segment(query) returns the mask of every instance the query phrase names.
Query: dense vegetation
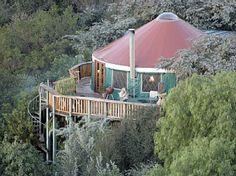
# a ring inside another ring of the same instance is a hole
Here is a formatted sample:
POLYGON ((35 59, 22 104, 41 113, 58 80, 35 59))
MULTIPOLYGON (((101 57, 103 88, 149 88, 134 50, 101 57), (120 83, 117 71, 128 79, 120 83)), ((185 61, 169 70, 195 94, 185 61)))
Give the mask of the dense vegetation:
POLYGON ((236 80, 235 73, 222 73, 214 76, 207 77, 194 75, 194 76, 182 82, 168 95, 165 106, 166 114, 159 122, 160 131, 155 134, 155 151, 164 162, 164 165, 166 173, 172 175, 228 175, 235 175, 235 155, 236 143, 235 139, 236 129, 236 120, 235 116, 236 106, 236 91, 235 86, 236 80))
POLYGON ((221 71, 236 71, 236 32, 234 35, 218 36, 207 36, 200 38, 193 43, 191 50, 184 50, 179 52, 178 56, 171 59, 163 59, 162 64, 159 65, 160 67, 170 69, 174 69, 179 79, 183 79, 195 73, 205 75, 215 74, 221 71))
MULTIPOLYGON (((96 122, 86 122, 83 127, 74 125, 69 132, 65 131, 65 146, 58 155, 58 166, 53 171, 63 175, 125 175, 224 175, 236 175, 235 154, 236 148, 235 133, 235 73, 217 73, 223 71, 235 71, 236 40, 234 36, 208 37, 202 38, 195 42, 192 49, 180 52, 178 58, 174 58, 169 62, 163 62, 163 67, 171 68, 176 70, 180 79, 187 79, 179 84, 168 96, 163 114, 159 114, 156 109, 140 112, 119 124, 108 125, 102 121, 96 122), (203 75, 190 77, 195 73, 203 75), (89 128, 90 125, 98 128, 89 128), (161 116, 161 120, 157 119, 161 116)), ((136 28, 153 19, 163 11, 172 11, 185 20, 202 29, 236 30, 236 0, 212 0, 208 1, 198 0, 130 0, 117 1, 109 0, 100 1, 96 0, 60 0, 2 0, 0 4, 0 120, 1 124, 0 133, 0 175, 52 175, 52 168, 46 165, 34 146, 37 141, 32 134, 32 125, 27 113, 27 103, 34 97, 37 84, 48 79, 53 81, 66 78, 70 67, 83 61, 91 60, 91 54, 93 50, 104 45, 125 34, 128 28, 136 28)))

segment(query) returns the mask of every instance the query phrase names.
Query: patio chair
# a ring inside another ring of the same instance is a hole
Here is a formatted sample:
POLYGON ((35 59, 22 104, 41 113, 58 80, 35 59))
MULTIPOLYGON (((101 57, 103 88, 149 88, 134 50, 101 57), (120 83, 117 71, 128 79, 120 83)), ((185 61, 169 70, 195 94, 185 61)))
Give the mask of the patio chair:
POLYGON ((159 96, 158 91, 150 91, 149 94, 149 101, 150 103, 155 102, 158 100, 158 94, 159 96))

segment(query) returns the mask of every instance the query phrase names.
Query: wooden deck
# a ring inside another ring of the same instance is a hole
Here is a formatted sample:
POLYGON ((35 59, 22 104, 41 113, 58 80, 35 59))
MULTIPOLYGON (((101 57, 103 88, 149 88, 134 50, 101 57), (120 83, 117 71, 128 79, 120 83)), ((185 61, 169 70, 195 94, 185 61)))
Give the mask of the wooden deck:
POLYGON ((73 67, 69 70, 70 76, 74 78, 77 82, 77 90, 76 96, 71 96, 61 95, 57 93, 54 89, 42 83, 41 83, 39 88, 41 97, 45 99, 48 104, 51 111, 58 115, 67 116, 91 116, 95 117, 104 118, 120 119, 125 118, 129 116, 134 112, 143 108, 156 106, 157 105, 148 103, 128 102, 124 102, 120 101, 103 99, 100 94, 93 92, 90 87, 90 81, 92 65, 90 61, 87 63, 79 64, 73 67))
POLYGON ((74 78, 75 79, 77 83, 76 88, 76 95, 82 97, 89 97, 102 98, 102 96, 100 94, 96 93, 92 90, 90 86, 91 85, 90 81, 91 83, 92 64, 92 62, 85 62, 87 63, 83 63, 76 65, 69 69, 70 77, 74 78))
POLYGON ((77 96, 84 97, 90 97, 101 98, 103 97, 99 94, 95 92, 91 89, 91 85, 90 80, 91 82, 91 77, 85 77, 77 81, 76 94, 77 96))

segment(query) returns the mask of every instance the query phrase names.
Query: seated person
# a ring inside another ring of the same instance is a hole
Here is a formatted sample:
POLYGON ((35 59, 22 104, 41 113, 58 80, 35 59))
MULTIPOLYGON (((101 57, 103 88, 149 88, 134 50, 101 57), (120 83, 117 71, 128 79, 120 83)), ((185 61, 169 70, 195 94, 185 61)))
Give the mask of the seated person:
POLYGON ((166 93, 161 93, 163 94, 159 94, 158 97, 157 105, 158 107, 162 107, 164 105, 166 93))
POLYGON ((113 100, 113 96, 112 93, 114 92, 114 88, 110 86, 105 89, 105 93, 102 94, 102 97, 105 99, 109 99, 109 96, 111 96, 113 100))
POLYGON ((121 101, 127 101, 128 99, 128 94, 125 88, 122 88, 120 92, 119 91, 119 96, 121 101))

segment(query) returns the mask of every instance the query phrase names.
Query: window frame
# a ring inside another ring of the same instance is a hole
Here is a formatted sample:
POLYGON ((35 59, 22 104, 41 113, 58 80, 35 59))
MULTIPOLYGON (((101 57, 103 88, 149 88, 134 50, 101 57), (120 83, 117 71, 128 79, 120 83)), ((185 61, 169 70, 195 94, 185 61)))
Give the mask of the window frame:
POLYGON ((162 73, 147 73, 143 72, 145 73, 141 73, 141 82, 140 87, 141 93, 149 93, 151 91, 157 91, 159 90, 155 90, 143 91, 143 76, 144 74, 152 76, 153 75, 159 75, 160 77, 158 84, 159 83, 162 81, 162 75, 163 77, 162 73))
POLYGON ((114 86, 114 71, 119 72, 124 72, 126 75, 126 84, 125 88, 127 91, 128 83, 128 73, 125 71, 112 69, 112 76, 111 74, 112 78, 112 82, 111 80, 113 88, 116 90, 120 90, 124 87, 120 88, 118 88, 114 86))

